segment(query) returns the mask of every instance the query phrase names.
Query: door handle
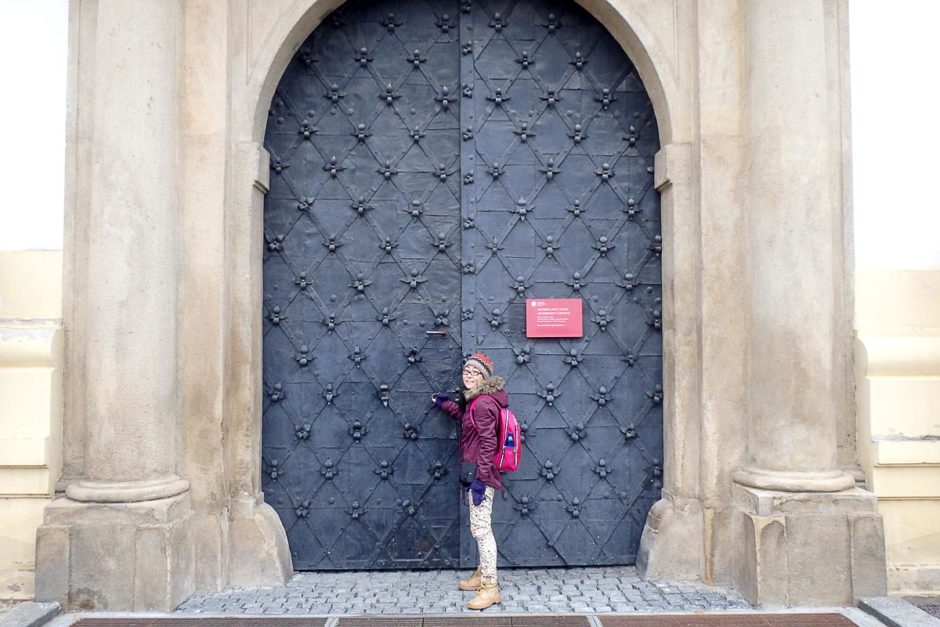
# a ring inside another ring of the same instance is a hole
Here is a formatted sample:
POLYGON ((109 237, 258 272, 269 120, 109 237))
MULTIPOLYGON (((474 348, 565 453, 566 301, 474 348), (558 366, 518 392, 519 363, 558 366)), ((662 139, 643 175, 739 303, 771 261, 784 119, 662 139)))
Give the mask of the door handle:
POLYGON ((448 331, 444 330, 429 330, 425 332, 425 334, 431 336, 440 336, 444 337, 448 336, 448 331))

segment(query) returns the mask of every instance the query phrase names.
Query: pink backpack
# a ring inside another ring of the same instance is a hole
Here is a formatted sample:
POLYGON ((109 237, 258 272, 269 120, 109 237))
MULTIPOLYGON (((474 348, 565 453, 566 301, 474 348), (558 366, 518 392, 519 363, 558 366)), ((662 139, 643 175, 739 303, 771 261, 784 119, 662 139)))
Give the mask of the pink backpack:
MULTIPOLYGON (((513 412, 507 408, 499 406, 499 416, 497 426, 497 449, 494 459, 495 468, 501 472, 511 472, 517 470, 520 464, 523 439, 520 426, 513 412)), ((472 411, 479 397, 471 402, 469 409, 471 423, 476 428, 472 415, 472 411)))

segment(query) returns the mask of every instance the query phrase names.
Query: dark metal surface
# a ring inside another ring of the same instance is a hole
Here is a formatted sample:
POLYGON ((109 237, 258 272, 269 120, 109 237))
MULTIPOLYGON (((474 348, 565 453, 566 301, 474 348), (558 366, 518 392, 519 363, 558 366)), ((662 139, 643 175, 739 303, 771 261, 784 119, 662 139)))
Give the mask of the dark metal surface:
MULTIPOLYGON (((462 110, 462 127, 472 129, 472 137, 463 142, 462 170, 479 173, 462 191, 462 213, 475 227, 464 230, 463 250, 474 271, 463 276, 461 308, 473 310, 473 318, 463 324, 463 349, 487 351, 506 380, 512 404, 527 433, 522 468, 506 476, 507 500, 498 499, 494 509, 494 526, 503 563, 512 566, 633 564, 647 510, 659 496, 662 454, 661 404, 660 259, 655 246, 660 227, 658 195, 652 187, 652 164, 659 140, 650 102, 632 65, 607 31, 573 2, 549 3, 536 0, 497 2, 480 0, 462 18, 473 28, 461 28, 462 46, 473 51, 461 58, 461 82, 474 93, 462 110), (583 298, 585 337, 571 340, 525 339, 525 298, 583 298)), ((464 566, 476 565, 472 538, 464 534, 461 559, 464 566)))
POLYGON ((456 456, 455 425, 428 411, 430 392, 452 384, 460 364, 459 327, 459 101, 445 95, 456 93, 459 56, 456 32, 445 32, 434 22, 457 15, 457 3, 409 1, 405 2, 349 2, 325 21, 302 46, 285 73, 273 101, 266 140, 274 166, 265 206, 264 351, 263 488, 285 524, 296 569, 442 567, 457 563, 459 543, 457 488, 449 466, 456 456))
POLYGON ((631 63, 609 34, 573 2, 392 0, 347 3, 319 26, 292 60, 274 96, 265 144, 272 162, 271 188, 265 202, 263 488, 285 525, 297 569, 421 568, 475 564, 475 555, 455 486, 456 441, 453 423, 429 407, 429 394, 457 385, 461 355, 484 349, 493 358, 527 434, 522 469, 506 476, 507 495, 494 508, 494 529, 505 566, 632 564, 648 509, 660 494, 662 466, 661 247, 658 195, 652 187, 652 166, 659 139, 650 102, 631 63), (526 298, 583 298, 585 337, 577 340, 526 340, 523 305, 526 298))

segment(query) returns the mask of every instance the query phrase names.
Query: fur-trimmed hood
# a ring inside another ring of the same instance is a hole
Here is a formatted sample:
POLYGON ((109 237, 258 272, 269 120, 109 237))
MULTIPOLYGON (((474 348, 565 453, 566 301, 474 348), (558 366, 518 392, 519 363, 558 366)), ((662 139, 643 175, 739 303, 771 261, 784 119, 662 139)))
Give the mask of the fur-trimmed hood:
POLYGON ((508 406, 508 395, 504 389, 505 382, 501 377, 493 376, 481 382, 478 386, 464 391, 464 398, 468 403, 481 394, 489 394, 496 400, 499 405, 504 407, 508 406))

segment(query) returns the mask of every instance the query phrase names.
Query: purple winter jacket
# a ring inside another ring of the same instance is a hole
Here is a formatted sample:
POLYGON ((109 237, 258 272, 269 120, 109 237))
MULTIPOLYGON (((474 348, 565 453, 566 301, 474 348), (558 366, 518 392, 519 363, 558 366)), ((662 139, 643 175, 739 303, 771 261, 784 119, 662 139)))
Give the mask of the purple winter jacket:
POLYGON ((444 401, 441 408, 455 418, 461 420, 460 451, 460 461, 476 463, 476 478, 500 492, 503 488, 501 477, 494 463, 494 457, 497 451, 497 429, 500 407, 508 407, 508 393, 503 389, 504 381, 498 377, 491 377, 472 390, 468 390, 463 394, 467 402, 465 411, 454 401, 444 401), (471 422, 470 409, 473 399, 479 397, 473 408, 473 415, 471 422))

